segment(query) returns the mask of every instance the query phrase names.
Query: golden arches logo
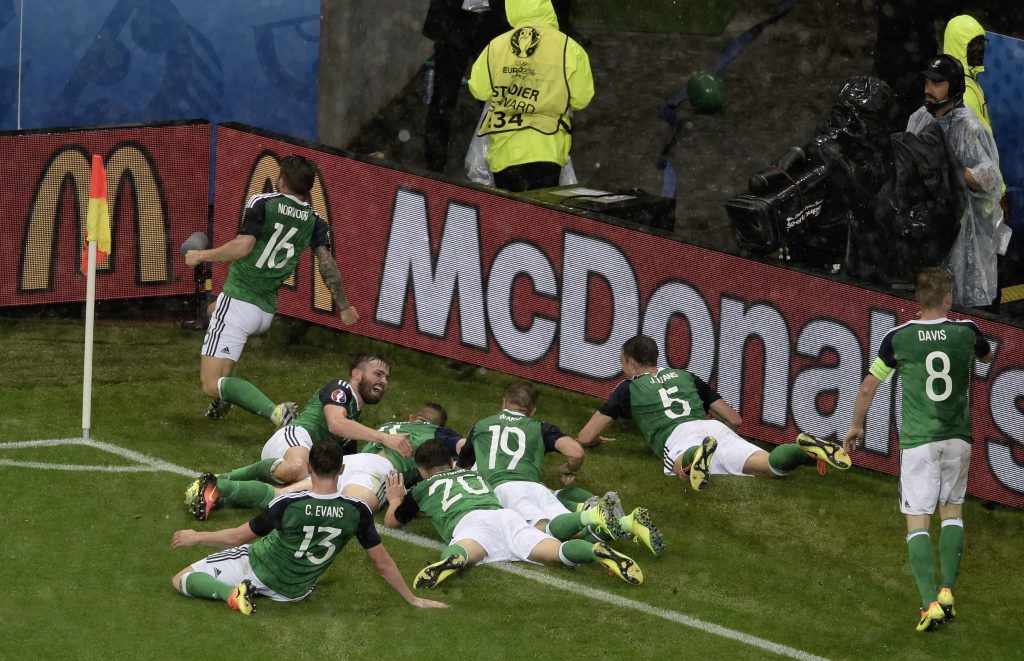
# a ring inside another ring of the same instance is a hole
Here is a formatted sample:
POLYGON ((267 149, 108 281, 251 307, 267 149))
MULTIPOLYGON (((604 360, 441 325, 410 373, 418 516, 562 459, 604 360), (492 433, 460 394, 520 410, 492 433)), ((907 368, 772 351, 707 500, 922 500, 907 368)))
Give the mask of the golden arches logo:
MULTIPOLYGON (((19 271, 19 293, 52 291, 58 256, 59 224, 69 186, 73 194, 78 252, 72 259, 76 262, 84 245, 86 212, 88 207, 91 166, 89 153, 79 145, 66 145, 54 152, 46 166, 34 192, 25 231, 19 271)), ((97 272, 108 273, 112 271, 117 248, 118 221, 126 187, 131 186, 134 219, 136 226, 137 281, 141 284, 165 283, 170 281, 171 274, 169 225, 161 182, 151 158, 142 146, 136 143, 125 143, 115 147, 106 160, 107 189, 112 212, 112 254, 97 265, 97 272)))
MULTIPOLYGON (((256 160, 246 186, 242 211, 244 215, 244 205, 252 196, 276 190, 276 183, 280 168, 280 156, 270 151, 261 153, 256 160)), ((312 305, 314 310, 330 313, 334 311, 334 302, 330 291, 319 272, 319 260, 314 253, 312 260, 313 269, 312 282, 312 305)), ((310 194, 310 203, 315 212, 319 215, 331 226, 327 195, 318 169, 310 194)), ((293 289, 298 282, 294 271, 282 285, 293 289)))

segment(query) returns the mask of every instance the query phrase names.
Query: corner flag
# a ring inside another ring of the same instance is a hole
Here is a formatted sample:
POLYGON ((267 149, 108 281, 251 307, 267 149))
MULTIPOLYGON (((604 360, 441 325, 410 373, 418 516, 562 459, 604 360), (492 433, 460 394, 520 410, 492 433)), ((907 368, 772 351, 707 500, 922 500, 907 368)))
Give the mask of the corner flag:
POLYGON ((87 219, 86 242, 81 264, 81 272, 86 276, 88 272, 88 242, 97 242, 97 249, 96 264, 100 262, 110 254, 111 248, 110 219, 107 198, 106 176, 102 157, 98 155, 93 155, 90 190, 87 219))

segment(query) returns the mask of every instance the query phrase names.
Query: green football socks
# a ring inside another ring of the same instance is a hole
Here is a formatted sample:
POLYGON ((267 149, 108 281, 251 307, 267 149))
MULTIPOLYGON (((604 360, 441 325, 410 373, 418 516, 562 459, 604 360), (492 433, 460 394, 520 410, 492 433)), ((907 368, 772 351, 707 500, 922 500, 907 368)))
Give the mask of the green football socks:
POLYGON ((555 492, 556 498, 571 512, 579 511, 579 506, 596 494, 594 494, 580 487, 571 486, 559 490, 555 492))
POLYGON ((460 545, 456 544, 452 544, 441 550, 440 557, 442 559, 446 559, 456 554, 460 555, 468 561, 469 559, 469 555, 466 549, 460 545))
POLYGON ((593 550, 594 543, 578 539, 574 539, 562 543, 559 549, 559 558, 566 566, 574 566, 579 564, 596 562, 596 557, 593 550))
POLYGON ((275 496, 275 491, 274 487, 263 482, 252 480, 235 480, 224 477, 218 476, 217 485, 221 498, 225 503, 235 507, 263 509, 268 506, 275 496))
POLYGON ((934 553, 929 533, 926 529, 915 529, 908 533, 907 538, 909 561, 920 594, 922 606, 925 610, 936 599, 937 591, 935 581, 934 553))
POLYGON ((226 473, 219 475, 217 479, 244 480, 255 480, 269 484, 275 484, 278 482, 273 478, 272 470, 274 466, 281 459, 273 458, 269 458, 249 465, 234 469, 226 473))
POLYGON ((954 589, 958 577, 964 545, 964 531, 962 518, 950 518, 942 520, 939 541, 939 548, 941 579, 941 588, 954 589))
POLYGON ((573 512, 557 515, 555 518, 549 521, 546 527, 546 532, 550 535, 561 541, 572 539, 588 525, 583 523, 582 520, 587 513, 573 512))
POLYGON ((221 378, 219 382, 219 392, 222 399, 260 416, 270 420, 276 406, 267 396, 254 385, 242 378, 230 376, 221 378))
POLYGON ((786 475, 805 463, 807 456, 804 452, 798 445, 790 443, 777 446, 769 453, 769 466, 775 474, 781 476, 786 475))
POLYGON ((197 571, 193 571, 183 575, 180 581, 180 592, 187 596, 206 599, 227 601, 232 593, 235 586, 225 583, 207 574, 197 571))

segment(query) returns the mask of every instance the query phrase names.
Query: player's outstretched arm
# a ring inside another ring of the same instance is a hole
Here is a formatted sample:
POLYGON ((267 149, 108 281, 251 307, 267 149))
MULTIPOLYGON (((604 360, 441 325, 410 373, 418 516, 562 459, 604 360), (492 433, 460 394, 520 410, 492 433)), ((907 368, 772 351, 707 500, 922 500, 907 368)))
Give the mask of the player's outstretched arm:
POLYGON ((447 608, 448 604, 432 600, 419 598, 411 593, 393 559, 381 543, 367 550, 368 555, 374 563, 376 570, 387 583, 411 605, 422 608, 447 608))
POLYGON ((349 418, 344 408, 340 406, 324 407, 324 414, 330 433, 345 438, 362 441, 379 443, 394 450, 407 459, 412 456, 413 449, 408 440, 408 434, 388 434, 369 427, 349 418))
POLYGON ((581 444, 571 437, 567 436, 562 436, 555 443, 555 449, 566 458, 566 462, 559 467, 559 471, 563 485, 568 486, 574 482, 576 476, 583 464, 585 454, 584 449, 581 444))
POLYGON ((340 273, 329 247, 321 245, 317 247, 315 251, 320 272, 338 307, 340 319, 344 325, 352 325, 360 318, 355 307, 350 304, 344 291, 340 273))
POLYGON ((613 422, 613 418, 604 414, 596 410, 590 419, 579 433, 576 439, 583 448, 591 448, 612 440, 601 436, 602 432, 613 422))
POLYGON ((388 501, 388 508, 385 514, 385 525, 389 528, 400 528, 404 523, 397 518, 396 513, 400 505, 406 497, 407 491, 404 482, 404 477, 400 472, 393 471, 386 476, 386 490, 388 501))
POLYGON ((710 406, 710 411, 712 415, 735 432, 737 432, 742 422, 742 418, 738 412, 734 409, 723 399, 716 399, 710 406))
POLYGON ((236 261, 248 255, 256 245, 256 237, 248 234, 239 234, 232 240, 214 249, 200 250, 191 250, 185 253, 185 261, 188 266, 193 268, 204 262, 220 263, 236 261))
POLYGON ((248 522, 234 528, 211 531, 179 530, 172 535, 171 548, 178 548, 197 545, 204 545, 224 548, 238 546, 252 541, 258 537, 252 530, 248 522))
POLYGON ((850 428, 843 440, 843 448, 848 454, 863 443, 865 431, 866 416, 878 387, 881 382, 877 377, 869 373, 863 380, 858 393, 850 428))

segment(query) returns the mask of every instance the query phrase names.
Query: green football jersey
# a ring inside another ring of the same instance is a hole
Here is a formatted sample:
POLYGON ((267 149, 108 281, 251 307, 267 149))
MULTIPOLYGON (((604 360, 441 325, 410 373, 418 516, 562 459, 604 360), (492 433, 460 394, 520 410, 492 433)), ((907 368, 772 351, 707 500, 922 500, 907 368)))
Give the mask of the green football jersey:
POLYGON ((360 422, 362 413, 360 404, 352 388, 345 380, 338 379, 328 383, 311 395, 299 414, 290 425, 302 427, 308 431, 314 444, 322 440, 332 440, 344 446, 350 440, 333 434, 329 431, 324 411, 324 406, 343 406, 346 410, 348 419, 360 422))
POLYGON ((371 514, 364 502, 337 494, 323 495, 306 491, 282 495, 271 502, 267 509, 249 523, 251 530, 262 537, 249 546, 249 560, 255 575, 268 587, 288 598, 298 598, 307 594, 337 556, 337 552, 353 537, 357 538, 364 549, 371 549, 381 543, 371 514))
POLYGON ((659 368, 655 374, 642 373, 620 383, 599 411, 613 418, 633 418, 641 434, 657 457, 662 457, 667 438, 678 425, 695 420, 705 420, 712 404, 722 397, 697 376, 683 369, 659 368))
POLYGON ((256 242, 251 252, 243 258, 231 263, 223 292, 234 298, 248 302, 271 314, 276 311, 279 286, 292 274, 302 252, 310 245, 330 245, 329 232, 326 224, 315 212, 310 205, 291 196, 277 193, 252 196, 247 205, 239 233, 255 235, 256 242))
POLYGON ((430 518, 437 532, 446 543, 452 541, 452 533, 459 522, 467 514, 476 510, 492 510, 503 509, 485 480, 478 473, 468 470, 454 469, 436 474, 414 486, 409 494, 424 514, 430 518))
POLYGON ((468 454, 466 448, 460 458, 460 465, 470 467, 475 459, 477 470, 492 487, 510 481, 540 482, 545 453, 554 450, 557 440, 566 435, 554 426, 520 413, 505 409, 499 414, 484 419, 476 423, 468 438, 473 453, 468 454))
MULTIPOLYGON (((407 421, 398 423, 391 423, 378 427, 379 431, 389 434, 408 434, 408 441, 414 450, 427 441, 436 437, 447 445, 450 453, 455 454, 455 445, 461 437, 455 432, 447 428, 421 421, 407 421)), ((411 485, 421 478, 413 458, 403 458, 399 453, 378 443, 371 442, 364 445, 360 452, 382 454, 388 459, 398 472, 403 474, 406 486, 411 485)))
POLYGON ((906 449, 934 441, 957 438, 972 442, 972 427, 969 394, 974 356, 983 357, 989 353, 989 344, 973 321, 953 321, 943 318, 929 321, 914 320, 890 330, 883 339, 876 359, 870 369, 871 374, 885 382, 897 368, 902 380, 902 419, 900 433, 900 447, 906 449))

